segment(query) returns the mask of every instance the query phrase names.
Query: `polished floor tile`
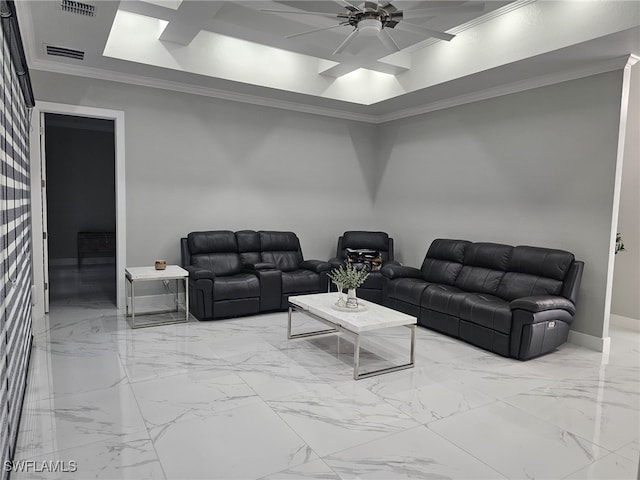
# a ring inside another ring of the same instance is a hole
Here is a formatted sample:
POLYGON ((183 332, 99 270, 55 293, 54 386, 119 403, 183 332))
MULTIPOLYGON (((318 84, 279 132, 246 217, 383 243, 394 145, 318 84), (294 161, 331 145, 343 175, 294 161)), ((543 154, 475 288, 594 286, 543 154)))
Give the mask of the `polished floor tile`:
MULTIPOLYGON (((557 479, 636 479, 640 444, 640 333, 611 327, 612 349, 608 356, 567 343, 554 353, 526 362, 505 358, 423 328, 416 329, 416 368, 357 381, 353 380, 353 341, 349 336, 335 335, 286 340, 287 313, 276 313, 229 320, 168 325, 132 330, 103 292, 93 302, 83 302, 69 290, 52 303, 51 313, 36 326, 29 376, 15 459, 20 460, 78 462, 75 474, 13 474, 12 479, 47 478, 268 480, 311 479, 462 479, 466 478, 557 479)), ((408 349, 406 328, 369 336, 363 343, 362 362, 364 368, 406 360, 408 349)), ((316 329, 318 324, 302 316, 295 321, 295 329, 316 329)))

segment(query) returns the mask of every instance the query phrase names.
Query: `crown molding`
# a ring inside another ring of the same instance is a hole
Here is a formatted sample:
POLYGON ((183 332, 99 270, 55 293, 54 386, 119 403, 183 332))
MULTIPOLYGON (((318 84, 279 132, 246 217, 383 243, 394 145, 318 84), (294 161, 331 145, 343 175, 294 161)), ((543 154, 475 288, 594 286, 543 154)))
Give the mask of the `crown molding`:
POLYGON ((54 62, 39 60, 31 61, 31 69, 50 72, 129 84, 178 92, 262 106, 332 117, 369 123, 377 123, 377 116, 356 113, 343 110, 317 106, 241 93, 207 87, 196 86, 172 81, 87 67, 82 67, 54 62))
POLYGON ((462 105, 520 92, 559 83, 608 72, 623 69, 631 62, 630 57, 635 57, 637 62, 640 58, 633 55, 627 55, 592 64, 587 67, 579 68, 536 77, 454 97, 447 99, 426 104, 416 107, 409 108, 378 116, 376 123, 383 123, 462 105))
POLYGON ((626 55, 620 57, 592 64, 586 67, 540 76, 446 99, 381 115, 364 114, 282 100, 212 88, 192 85, 142 76, 40 60, 33 60, 30 69, 91 78, 166 90, 274 108, 374 124, 380 124, 444 109, 563 82, 621 69, 634 65, 640 61, 640 57, 633 55, 626 55))

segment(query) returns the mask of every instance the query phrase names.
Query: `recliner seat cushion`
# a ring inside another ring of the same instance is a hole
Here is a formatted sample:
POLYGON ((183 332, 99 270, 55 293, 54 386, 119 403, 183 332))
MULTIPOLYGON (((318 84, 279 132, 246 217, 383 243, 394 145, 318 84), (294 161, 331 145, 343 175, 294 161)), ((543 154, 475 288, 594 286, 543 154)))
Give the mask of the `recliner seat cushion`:
POLYGON ((236 275, 225 277, 217 277, 213 285, 214 297, 216 301, 239 299, 256 297, 260 297, 260 285, 258 279, 255 275, 246 273, 240 273, 236 275))
POLYGON ((467 296, 471 294, 461 290, 456 287, 446 285, 432 284, 425 289, 422 295, 421 302, 421 307, 431 310, 447 314, 455 317, 459 317, 460 308, 463 300, 467 296))
POLYGON ((282 272, 282 293, 285 294, 302 293, 321 290, 321 276, 318 274, 309 270, 294 270, 292 271, 282 272))
POLYGON ((430 284, 422 279, 412 278, 399 278, 388 281, 387 296, 392 299, 397 300, 414 305, 419 306, 422 294, 425 288, 430 284))
POLYGON ((512 317, 512 313, 508 302, 494 295, 482 294, 470 294, 463 299, 460 306, 460 318, 479 325, 507 334, 511 332, 512 317))

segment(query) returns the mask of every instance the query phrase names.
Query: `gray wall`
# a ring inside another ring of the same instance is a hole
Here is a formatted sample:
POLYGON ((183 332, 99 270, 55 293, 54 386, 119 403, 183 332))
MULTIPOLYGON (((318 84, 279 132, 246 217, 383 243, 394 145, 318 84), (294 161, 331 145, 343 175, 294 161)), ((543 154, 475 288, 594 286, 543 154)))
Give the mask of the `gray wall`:
POLYGON ((457 107, 386 124, 381 131, 381 145, 386 165, 381 180, 376 206, 386 229, 394 233, 402 262, 419 266, 432 239, 440 237, 568 249, 586 263, 577 315, 572 329, 591 335, 602 337, 610 229, 611 223, 622 76, 620 72, 613 72, 457 107))
POLYGON ((640 63, 632 68, 628 116, 622 177, 621 196, 617 231, 622 233, 626 251, 616 254, 612 298, 612 313, 640 321, 640 63))
POLYGON ((115 232, 115 150, 113 128, 110 132, 88 129, 96 122, 114 124, 105 120, 87 120, 86 128, 79 126, 61 126, 51 122, 51 117, 47 114, 46 142, 48 219, 49 249, 49 257, 54 265, 56 260, 77 258, 77 233, 81 231, 106 231, 115 232))
POLYGON ((152 265, 155 258, 163 258, 172 263, 179 263, 179 238, 194 230, 225 229, 279 229, 295 231, 300 237, 305 257, 326 259, 333 255, 338 234, 349 229, 369 229, 374 225, 372 188, 375 182, 371 167, 375 154, 375 126, 325 117, 110 82, 32 71, 32 78, 37 100, 121 110, 125 112, 127 231, 127 266, 152 265))
POLYGON ((32 76, 38 100, 124 110, 126 115, 127 265, 149 265, 157 256, 178 263, 178 238, 196 229, 290 229, 299 233, 306 257, 327 258, 333 254, 337 235, 348 229, 383 229, 395 237, 399 259, 410 265, 419 265, 431 241, 438 236, 568 249, 587 263, 575 329, 588 335, 602 336, 622 75, 618 71, 405 119, 378 126, 108 82, 34 71, 32 76))

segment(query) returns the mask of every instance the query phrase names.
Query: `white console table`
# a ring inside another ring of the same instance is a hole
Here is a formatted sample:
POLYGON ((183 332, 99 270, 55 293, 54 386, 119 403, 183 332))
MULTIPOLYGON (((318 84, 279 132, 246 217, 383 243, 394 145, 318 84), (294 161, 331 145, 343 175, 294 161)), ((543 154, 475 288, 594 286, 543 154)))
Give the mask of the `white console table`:
POLYGON ((137 328, 151 326, 179 323, 186 323, 189 319, 189 309, 188 272, 184 269, 176 265, 167 265, 166 270, 156 270, 155 267, 129 267, 125 268, 125 276, 129 287, 130 295, 127 291, 126 300, 126 316, 129 323, 132 328, 137 328), (163 281, 165 280, 176 280, 175 305, 175 309, 150 311, 136 314, 135 309, 135 283, 145 281, 163 281), (182 279, 184 285, 185 301, 184 306, 185 312, 185 316, 184 320, 169 320, 151 323, 146 323, 142 325, 137 325, 135 320, 137 316, 174 312, 180 311, 180 304, 178 296, 179 292, 179 284, 182 279))

